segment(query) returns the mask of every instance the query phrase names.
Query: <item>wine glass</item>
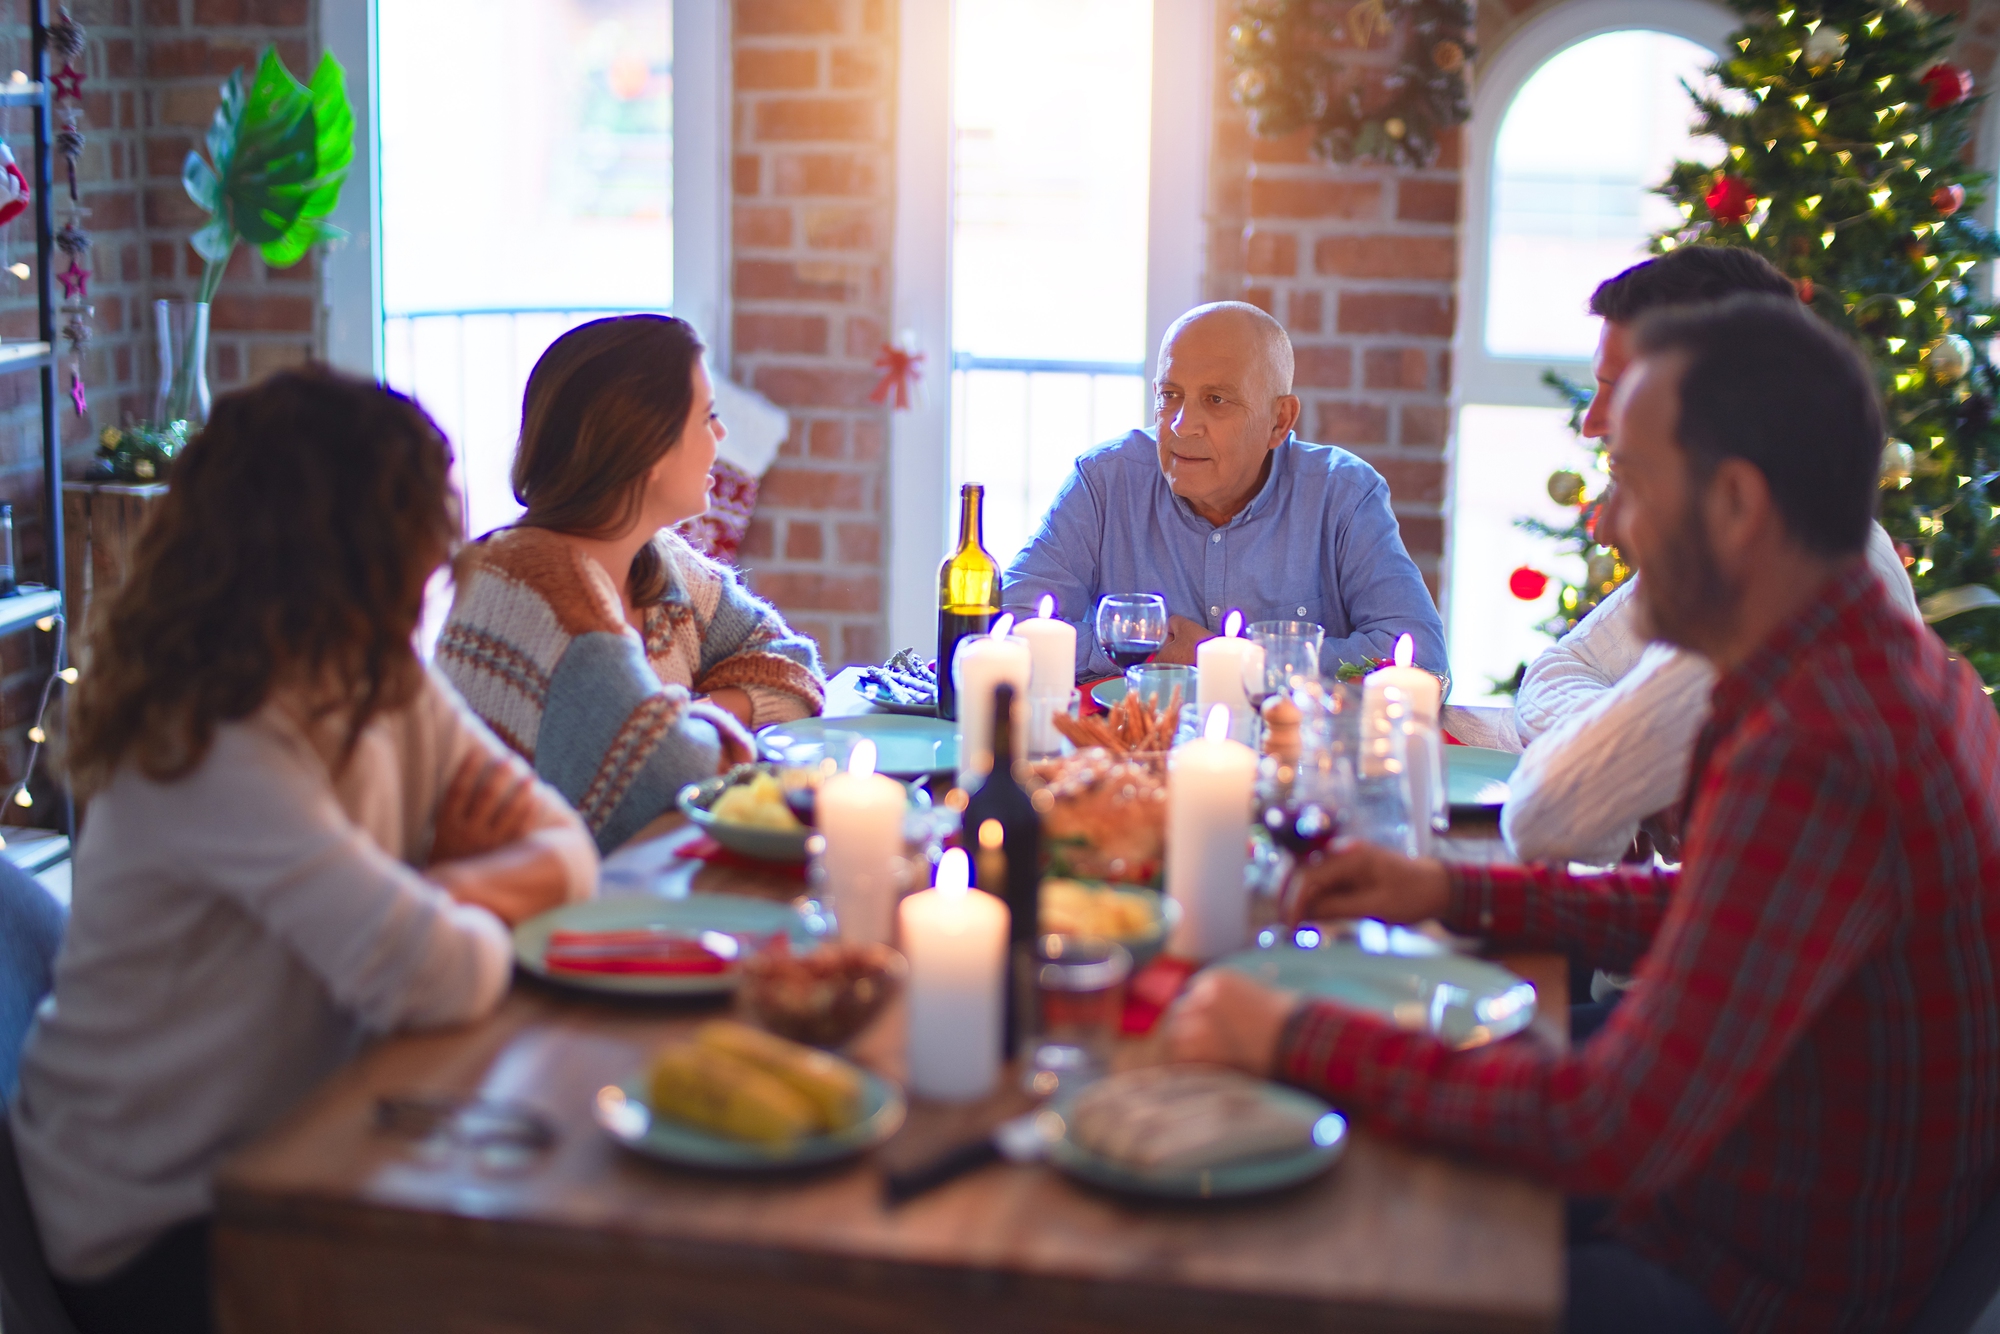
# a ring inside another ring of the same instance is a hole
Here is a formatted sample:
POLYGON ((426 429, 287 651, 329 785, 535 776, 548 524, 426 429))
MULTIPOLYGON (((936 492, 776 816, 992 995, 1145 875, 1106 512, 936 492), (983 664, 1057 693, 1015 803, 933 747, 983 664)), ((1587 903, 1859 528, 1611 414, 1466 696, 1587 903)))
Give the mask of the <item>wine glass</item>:
POLYGON ((1260 708, 1271 695, 1290 689, 1295 678, 1317 679, 1320 671, 1320 655, 1324 640, 1324 630, 1319 624, 1300 621, 1261 621, 1250 624, 1246 636, 1263 650, 1261 664, 1253 660, 1245 666, 1245 689, 1253 708, 1260 708))
POLYGON ((1154 594, 1116 594, 1103 597, 1097 606, 1095 628, 1100 647, 1121 671, 1144 661, 1158 651, 1167 642, 1168 614, 1164 598, 1154 594))

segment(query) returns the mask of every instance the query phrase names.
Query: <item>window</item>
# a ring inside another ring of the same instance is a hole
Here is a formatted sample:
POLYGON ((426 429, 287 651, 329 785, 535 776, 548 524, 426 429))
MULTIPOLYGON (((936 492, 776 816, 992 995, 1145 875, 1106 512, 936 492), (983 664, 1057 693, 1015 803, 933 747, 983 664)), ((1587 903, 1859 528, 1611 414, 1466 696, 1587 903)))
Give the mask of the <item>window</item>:
POLYGON ((1647 238, 1676 220, 1670 205, 1650 193, 1673 160, 1717 153, 1720 145, 1689 136, 1692 106, 1682 81, 1698 87, 1734 21, 1724 10, 1690 2, 1647 6, 1645 29, 1628 26, 1631 7, 1608 0, 1562 6, 1509 42, 1483 74, 1471 127, 1465 243, 1466 311, 1459 338, 1460 400, 1454 450, 1450 569, 1447 590, 1448 632, 1457 703, 1506 702, 1492 687, 1550 643, 1535 625, 1555 613, 1553 588, 1539 606, 1508 595, 1508 573, 1523 564, 1580 581, 1582 563, 1514 526, 1525 515, 1561 525, 1573 517, 1547 497, 1546 479, 1561 467, 1591 472, 1553 392, 1539 379, 1546 368, 1588 384, 1598 322, 1586 312, 1595 285, 1646 256, 1647 238))

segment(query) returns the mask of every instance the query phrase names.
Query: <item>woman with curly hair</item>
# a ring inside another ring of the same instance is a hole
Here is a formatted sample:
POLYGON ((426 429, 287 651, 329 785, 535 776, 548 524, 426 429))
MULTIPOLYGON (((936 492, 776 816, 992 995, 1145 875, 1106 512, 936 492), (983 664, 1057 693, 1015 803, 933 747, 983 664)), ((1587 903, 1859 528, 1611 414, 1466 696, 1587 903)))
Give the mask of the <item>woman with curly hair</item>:
POLYGON ((490 1011, 507 988, 512 960, 507 924, 592 892, 598 858, 585 829, 557 794, 535 781, 413 652, 425 583, 455 545, 459 524, 446 443, 426 414, 400 394, 312 369, 224 398, 178 462, 170 491, 140 537, 129 582, 96 609, 89 665, 71 698, 71 773, 89 808, 75 857, 73 913, 55 969, 53 1001, 28 1037, 12 1124, 31 1201, 61 1293, 83 1332, 208 1328, 207 1232, 212 1172, 225 1154, 267 1128, 374 1033, 462 1023, 490 1011))
POLYGON ((438 664, 479 715, 579 809, 605 852, 619 845, 670 807, 680 787, 754 756, 746 729, 818 713, 825 697, 816 648, 743 587, 733 572, 695 553, 669 526, 706 511, 716 446, 723 436, 697 334, 686 321, 654 314, 594 320, 563 335, 544 353, 528 379, 512 486, 527 512, 513 525, 469 547, 458 560, 456 601, 438 647, 438 664))

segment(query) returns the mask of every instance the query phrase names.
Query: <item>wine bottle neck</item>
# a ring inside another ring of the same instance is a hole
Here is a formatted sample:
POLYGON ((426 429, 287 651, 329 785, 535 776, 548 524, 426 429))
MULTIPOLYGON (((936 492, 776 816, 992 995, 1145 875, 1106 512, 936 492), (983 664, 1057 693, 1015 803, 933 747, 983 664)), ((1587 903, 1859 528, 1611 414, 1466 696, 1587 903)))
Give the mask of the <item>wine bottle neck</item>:
POLYGON ((983 487, 968 485, 962 489, 960 528, 958 550, 963 552, 983 549, 983 522, 982 517, 983 487))

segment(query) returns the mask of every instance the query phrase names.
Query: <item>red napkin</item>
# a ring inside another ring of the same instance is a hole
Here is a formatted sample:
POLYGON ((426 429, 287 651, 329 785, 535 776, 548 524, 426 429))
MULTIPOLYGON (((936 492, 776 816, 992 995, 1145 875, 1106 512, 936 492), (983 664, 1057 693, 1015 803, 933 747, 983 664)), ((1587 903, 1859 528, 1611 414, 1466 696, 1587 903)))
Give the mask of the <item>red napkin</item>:
POLYGON ((1088 717, 1106 712, 1105 708, 1093 697, 1092 690, 1096 685, 1108 680, 1122 680, 1122 675, 1096 678, 1080 683, 1081 701, 1079 709, 1080 716, 1088 717))
POLYGON ((726 971, 734 962, 704 946, 694 935, 676 931, 640 928, 623 930, 585 931, 558 931, 551 934, 544 953, 544 965, 552 971, 603 974, 688 975, 716 974, 726 971))
POLYGON ((688 842, 675 850, 676 857, 703 861, 712 865, 752 870, 795 878, 802 881, 806 879, 806 866, 802 863, 787 863, 768 861, 750 857, 724 847, 709 835, 703 835, 688 842))
POLYGON ((1176 998, 1189 977, 1201 966, 1192 961, 1163 954, 1157 956, 1131 978, 1119 1029, 1126 1035, 1143 1035, 1151 1031, 1164 1011, 1176 998))

